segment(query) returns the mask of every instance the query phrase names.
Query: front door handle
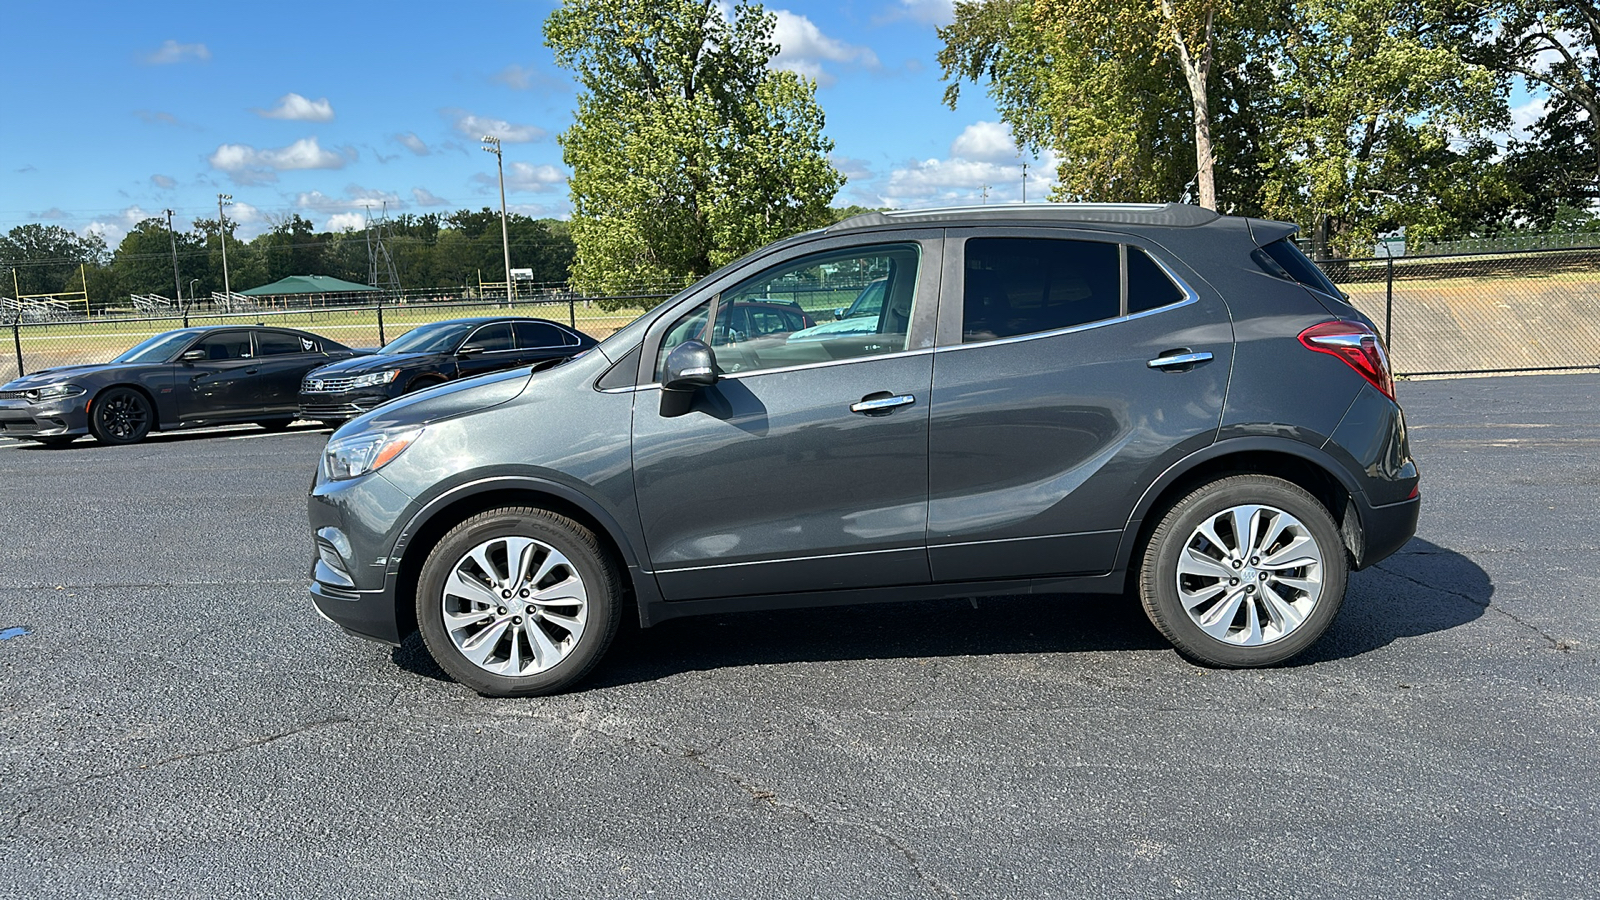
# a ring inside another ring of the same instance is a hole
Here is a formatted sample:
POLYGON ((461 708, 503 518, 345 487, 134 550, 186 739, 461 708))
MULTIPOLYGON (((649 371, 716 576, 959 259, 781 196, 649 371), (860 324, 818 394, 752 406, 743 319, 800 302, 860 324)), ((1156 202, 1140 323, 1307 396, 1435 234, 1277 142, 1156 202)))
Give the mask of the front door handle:
POLYGON ((250 375, 254 375, 259 373, 259 369, 255 368, 250 368, 245 370, 245 374, 250 375))
POLYGON ((850 406, 850 412, 866 415, 884 415, 899 407, 915 403, 915 396, 908 394, 895 395, 883 392, 879 394, 868 395, 858 402, 850 406))
POLYGON ((1189 367, 1211 360, 1214 354, 1208 352, 1189 352, 1185 350, 1171 351, 1147 362, 1148 368, 1163 369, 1189 367))

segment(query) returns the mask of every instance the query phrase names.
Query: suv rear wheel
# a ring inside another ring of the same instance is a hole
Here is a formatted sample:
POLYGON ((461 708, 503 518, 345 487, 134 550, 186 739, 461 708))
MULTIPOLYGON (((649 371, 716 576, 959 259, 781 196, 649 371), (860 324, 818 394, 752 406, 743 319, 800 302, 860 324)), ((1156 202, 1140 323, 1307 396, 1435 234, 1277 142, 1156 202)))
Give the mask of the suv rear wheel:
POLYGON ((561 691, 585 676, 604 654, 616 631, 621 613, 621 578, 593 533, 578 523, 540 508, 519 507, 493 510, 474 516, 452 529, 433 549, 423 567, 417 593, 417 620, 425 643, 437 663, 460 683, 489 696, 529 696, 561 691))
POLYGON ((1300 487, 1281 479, 1260 475, 1238 475, 1202 485, 1168 509, 1146 544, 1139 575, 1139 595, 1150 620, 1184 656, 1205 664, 1228 667, 1255 667, 1276 664, 1297 655, 1321 637, 1333 620, 1344 597, 1349 567, 1347 553, 1333 520, 1321 503, 1300 487))

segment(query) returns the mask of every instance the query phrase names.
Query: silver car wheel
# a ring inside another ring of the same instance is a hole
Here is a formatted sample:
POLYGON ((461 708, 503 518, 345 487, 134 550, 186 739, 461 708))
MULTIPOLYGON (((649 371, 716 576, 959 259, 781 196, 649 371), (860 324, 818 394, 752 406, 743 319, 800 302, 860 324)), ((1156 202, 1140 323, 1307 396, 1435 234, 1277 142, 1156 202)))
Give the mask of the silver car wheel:
POLYGON ((1212 638, 1237 646, 1259 646, 1276 642, 1297 630, 1311 615, 1323 592, 1324 554, 1307 526, 1289 513, 1270 506, 1250 504, 1231 507, 1205 519, 1189 536, 1178 561, 1176 577, 1179 600, 1193 623, 1212 638))
POLYGON ((565 660, 583 637, 590 605, 585 585, 572 561, 548 544, 526 537, 496 537, 474 547, 456 562, 446 580, 440 600, 446 632, 461 656, 482 670, 501 676, 514 677, 543 673, 565 660))

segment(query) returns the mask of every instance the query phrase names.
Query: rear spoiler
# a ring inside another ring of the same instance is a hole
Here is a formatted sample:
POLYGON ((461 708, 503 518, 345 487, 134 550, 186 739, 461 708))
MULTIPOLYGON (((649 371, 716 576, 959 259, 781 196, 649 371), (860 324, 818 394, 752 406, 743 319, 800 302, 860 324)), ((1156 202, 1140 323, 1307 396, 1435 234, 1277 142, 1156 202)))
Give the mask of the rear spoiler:
POLYGON ((1257 247, 1261 247, 1280 239, 1296 234, 1299 230, 1298 226, 1290 223, 1252 218, 1246 218, 1245 221, 1249 232, 1257 247))

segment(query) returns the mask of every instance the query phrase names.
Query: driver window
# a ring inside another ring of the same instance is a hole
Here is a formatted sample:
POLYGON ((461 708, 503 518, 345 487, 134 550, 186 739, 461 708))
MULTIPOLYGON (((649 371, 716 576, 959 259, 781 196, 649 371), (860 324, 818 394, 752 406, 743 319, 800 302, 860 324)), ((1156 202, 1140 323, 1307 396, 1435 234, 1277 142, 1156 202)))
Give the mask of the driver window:
POLYGON ((208 336, 195 345, 195 349, 203 350, 207 361, 247 359, 252 357, 251 338, 249 332, 224 332, 208 336))
POLYGON ((920 251, 916 244, 892 244, 816 254, 769 269, 721 294, 715 327, 707 333, 708 300, 682 316, 668 328, 660 349, 655 370, 659 380, 667 353, 688 339, 706 340, 713 348, 720 374, 731 374, 905 351, 916 297, 920 251))
POLYGON ((485 326, 477 330, 463 346, 462 350, 472 350, 486 352, 506 351, 513 349, 512 336, 512 329, 510 323, 498 323, 485 326))

